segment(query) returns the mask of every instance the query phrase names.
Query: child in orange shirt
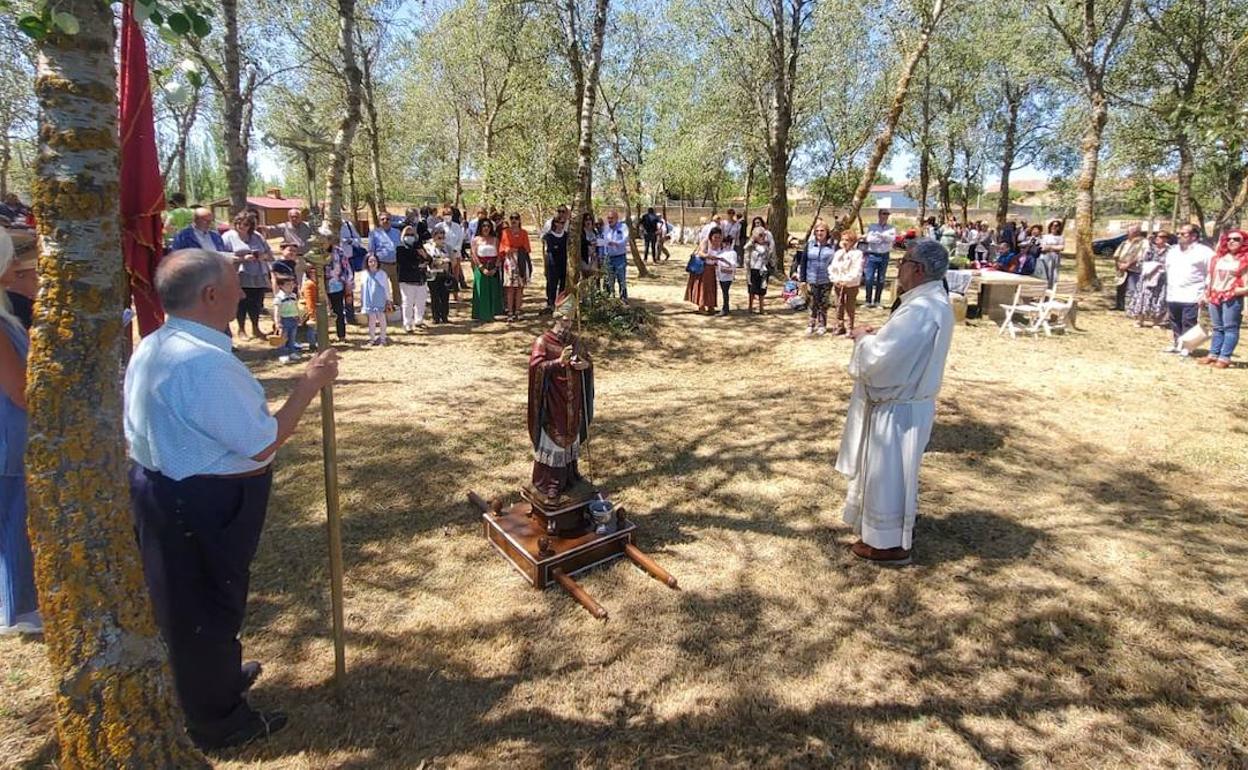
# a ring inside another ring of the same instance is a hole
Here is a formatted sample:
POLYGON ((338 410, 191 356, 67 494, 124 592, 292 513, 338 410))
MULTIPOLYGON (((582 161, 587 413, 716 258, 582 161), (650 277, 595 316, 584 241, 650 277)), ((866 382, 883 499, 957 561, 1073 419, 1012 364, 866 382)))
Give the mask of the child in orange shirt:
POLYGON ((318 294, 319 288, 317 270, 315 266, 308 265, 305 274, 305 280, 301 288, 302 294, 303 326, 304 324, 308 349, 317 349, 316 309, 319 298, 318 294))

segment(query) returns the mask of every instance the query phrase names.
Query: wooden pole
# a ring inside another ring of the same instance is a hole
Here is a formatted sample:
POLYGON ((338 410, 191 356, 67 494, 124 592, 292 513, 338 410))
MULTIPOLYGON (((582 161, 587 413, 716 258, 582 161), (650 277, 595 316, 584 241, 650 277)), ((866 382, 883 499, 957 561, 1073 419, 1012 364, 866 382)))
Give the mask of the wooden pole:
POLYGON ((626 543, 624 549, 626 556, 654 578, 673 589, 679 590, 677 579, 660 566, 654 560, 631 543, 626 543))
MULTIPOLYGON (((329 546, 334 657, 334 688, 341 697, 345 684, 345 638, 341 522, 336 453, 336 428, 334 414, 333 386, 331 382, 322 388, 320 401, 323 457, 327 511, 328 542, 329 546)), ((329 271, 328 260, 321 268, 316 311, 317 343, 321 349, 328 345, 329 335, 327 286, 329 271)))
MULTIPOLYGON (((341 519, 337 467, 333 388, 332 382, 321 388, 320 401, 323 460, 326 500, 328 544, 329 548, 332 628, 334 651, 334 689, 338 696, 342 696, 345 686, 345 635, 343 581, 344 570, 342 554, 341 519)), ((316 314, 317 342, 319 350, 328 349, 330 336, 328 316, 328 285, 334 238, 332 234, 325 237, 324 252, 319 254, 319 237, 314 239, 315 246, 308 253, 313 259, 320 258, 317 293, 316 314)), ((319 235, 320 218, 319 209, 315 204, 314 168, 311 153, 305 149, 302 153, 307 173, 308 197, 310 224, 319 235)))
POLYGON ((570 577, 564 573, 562 569, 557 568, 552 570, 551 574, 559 584, 563 588, 594 617, 601 620, 605 620, 609 617, 607 611, 570 577))

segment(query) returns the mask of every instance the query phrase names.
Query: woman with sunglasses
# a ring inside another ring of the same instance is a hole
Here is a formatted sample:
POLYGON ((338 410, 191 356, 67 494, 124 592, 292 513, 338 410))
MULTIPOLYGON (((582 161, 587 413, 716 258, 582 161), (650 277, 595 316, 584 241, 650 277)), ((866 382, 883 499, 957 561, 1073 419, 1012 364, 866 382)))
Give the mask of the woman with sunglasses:
POLYGON ((1209 280, 1205 298, 1213 330, 1208 355, 1198 363, 1222 369, 1229 368, 1231 357, 1238 342, 1245 298, 1248 294, 1248 248, 1245 231, 1237 229, 1225 233, 1210 263, 1208 271, 1209 280))
POLYGON ((528 234, 522 227, 520 213, 512 213, 509 218, 509 227, 502 232, 499 249, 502 255, 502 270, 505 306, 508 323, 518 321, 525 288, 528 284, 531 276, 531 247, 528 234))
POLYGON ((502 278, 500 273, 499 244, 494 222, 487 218, 480 221, 476 237, 472 240, 471 253, 474 279, 473 283, 472 318, 479 322, 493 321, 495 317, 503 312, 502 278))
POLYGON ((1139 272, 1135 292, 1129 295, 1129 299, 1126 309, 1127 316, 1134 319, 1137 327, 1151 326, 1156 327, 1168 325, 1169 311, 1166 301, 1166 273, 1165 269, 1166 255, 1170 245, 1170 232, 1162 230, 1153 235, 1146 251, 1138 263, 1139 272))

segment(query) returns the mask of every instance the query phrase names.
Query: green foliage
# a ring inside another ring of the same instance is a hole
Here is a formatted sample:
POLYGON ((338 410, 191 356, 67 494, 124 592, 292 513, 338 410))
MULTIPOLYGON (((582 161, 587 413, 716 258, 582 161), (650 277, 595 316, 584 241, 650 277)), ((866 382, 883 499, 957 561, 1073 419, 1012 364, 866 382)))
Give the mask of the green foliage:
MULTIPOLYGON (((135 0, 134 12, 136 20, 141 23, 147 22, 159 28, 162 35, 171 40, 186 37, 206 37, 212 29, 209 19, 213 14, 213 8, 211 4, 190 0, 179 5, 172 5, 156 0, 135 0)), ((54 0, 38 0, 33 7, 18 14, 17 27, 33 40, 42 40, 50 34, 58 32, 68 35, 76 35, 79 30, 79 21, 73 14, 56 9, 54 0)), ((12 0, 0 1, 0 10, 12 13, 18 9, 12 0)))
POLYGON ((643 335, 647 333, 653 321, 653 314, 638 305, 627 304, 599 288, 594 288, 583 293, 580 300, 581 320, 585 327, 592 330, 605 332, 614 338, 643 335))

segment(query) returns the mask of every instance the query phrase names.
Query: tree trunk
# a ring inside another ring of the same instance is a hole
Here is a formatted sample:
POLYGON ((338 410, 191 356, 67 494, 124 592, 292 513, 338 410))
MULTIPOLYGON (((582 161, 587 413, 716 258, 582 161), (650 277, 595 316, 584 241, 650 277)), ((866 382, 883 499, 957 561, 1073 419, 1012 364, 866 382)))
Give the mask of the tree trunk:
POLYGON ((745 200, 743 216, 743 220, 749 227, 750 217, 750 206, 754 177, 754 172, 755 166, 753 160, 747 164, 747 169, 745 191, 745 200))
POLYGON ((375 89, 372 74, 371 62, 367 50, 362 57, 362 94, 365 113, 371 175, 373 183, 374 212, 375 218, 379 211, 387 211, 382 172, 381 148, 378 119, 375 100, 375 89))
POLYGON ((1098 291, 1102 287, 1096 272, 1092 247, 1094 216, 1094 196, 1102 134, 1108 118, 1107 104, 1103 95, 1093 94, 1091 100, 1091 111, 1081 142, 1082 162, 1077 184, 1075 225, 1077 278, 1079 291, 1098 291))
MULTIPOLYGON (((1220 233, 1233 226, 1239 222, 1242 210, 1248 205, 1248 168, 1238 169, 1238 185, 1233 188, 1234 192, 1223 206, 1215 221, 1215 230, 1220 233)), ((1232 184, 1236 174, 1232 174, 1232 184)))
POLYGON ((682 190, 680 202, 680 237, 679 242, 683 244, 687 242, 686 229, 687 225, 686 214, 686 202, 682 190))
POLYGON ((996 226, 999 230, 1004 227, 1009 215, 1009 179, 1015 162, 1018 121, 1022 98, 1022 88, 1013 88, 1007 81, 1003 86, 1003 93, 1006 99, 1007 113, 1000 169, 999 197, 996 214, 996 226))
POLYGON ((925 65, 922 100, 920 100, 921 112, 919 167, 920 184, 919 199, 919 220, 920 232, 927 215, 927 197, 930 186, 931 168, 930 170, 931 148, 930 129, 931 121, 931 93, 930 60, 925 53, 923 60, 925 65))
POLYGON ((53 673, 60 768, 209 767, 188 739, 161 641, 153 619, 135 539, 129 499, 119 371, 123 330, 120 316, 125 284, 120 243, 116 74, 114 63, 114 17, 109 5, 92 0, 62 0, 56 8, 77 18, 80 30, 73 36, 54 30, 39 42, 36 88, 41 117, 33 199, 40 233, 40 287, 27 372, 29 401, 28 518, 48 655, 53 673))
POLYGON ((332 234, 337 234, 342 227, 341 215, 343 207, 343 182, 350 158, 350 150, 361 116, 361 87, 362 75, 355 56, 355 0, 337 0, 339 33, 337 42, 342 59, 345 91, 345 113, 339 122, 328 164, 326 184, 327 216, 332 234))
POLYGON ((224 26, 223 55, 225 92, 220 94, 224 127, 224 144, 226 155, 226 178, 232 216, 245 208, 249 181, 248 152, 249 135, 244 135, 244 109, 245 101, 241 92, 241 69, 238 15, 238 0, 222 0, 220 4, 224 26))
POLYGON ((358 216, 358 193, 354 170, 354 157, 348 158, 347 169, 347 180, 348 184, 347 193, 347 204, 350 220, 354 227, 358 216))
POLYGON ((574 73, 576 94, 579 98, 576 191, 571 213, 573 226, 570 233, 569 256, 572 284, 579 292, 581 248, 584 214, 592 209, 593 123, 603 47, 605 37, 609 0, 595 0, 594 15, 588 62, 583 61, 580 52, 580 33, 575 0, 565 0, 563 18, 565 38, 569 60, 574 73))
POLYGON ((463 156, 462 115, 458 106, 454 109, 455 131, 456 135, 454 157, 455 176, 454 187, 454 206, 462 210, 463 206, 462 168, 463 156))
POLYGON ((1183 225, 1191 222, 1193 208, 1192 193, 1192 186, 1195 163, 1190 141, 1185 131, 1180 130, 1176 137, 1176 147, 1178 152, 1179 162, 1177 172, 1177 187, 1176 198, 1178 218, 1183 225))
POLYGON ((8 128, 7 121, 6 125, 0 128, 0 199, 9 193, 8 183, 12 159, 11 144, 11 139, 8 128))
POLYGON ((938 23, 945 9, 944 0, 935 0, 931 13, 922 26, 916 46, 903 63, 890 107, 858 187, 853 195, 847 217, 851 221, 858 218, 878 170, 891 146, 896 127, 903 113, 911 81, 918 62, 927 51, 932 30, 938 23))
POLYGON ((1148 183, 1149 187, 1148 194, 1148 219, 1147 232, 1151 234, 1156 230, 1156 189, 1154 176, 1150 168, 1148 176, 1148 183))
MULTIPOLYGON (((633 216, 632 195, 629 182, 629 165, 623 151, 621 128, 617 120, 614 107, 603 90, 603 100, 604 110, 612 137, 611 145, 621 197, 625 207, 625 220, 629 229, 629 247, 634 264, 638 270, 639 277, 647 277, 649 273, 640 250, 637 246, 637 223, 633 216)), ((636 200, 640 209, 640 182, 636 188, 636 200)))
POLYGON ((961 197, 960 201, 963 225, 969 222, 969 190, 972 180, 971 157, 970 148, 963 144, 963 160, 964 164, 961 197))
POLYGON ((183 194, 187 194, 187 152, 190 133, 196 121, 201 89, 195 88, 193 92, 191 101, 186 110, 180 114, 175 112, 175 122, 177 129, 177 138, 174 150, 165 168, 162 172, 162 177, 167 187, 169 174, 176 171, 176 189, 183 194))

